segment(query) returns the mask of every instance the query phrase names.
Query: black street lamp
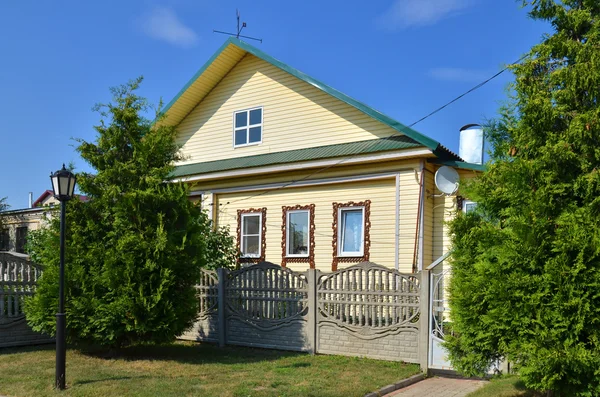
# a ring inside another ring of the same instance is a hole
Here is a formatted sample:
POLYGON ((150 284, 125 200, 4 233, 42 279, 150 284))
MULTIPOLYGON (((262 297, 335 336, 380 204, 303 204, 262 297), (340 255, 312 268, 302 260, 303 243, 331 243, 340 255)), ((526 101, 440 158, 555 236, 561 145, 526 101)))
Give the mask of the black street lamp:
POLYGON ((64 262, 65 240, 65 218, 66 202, 72 198, 76 182, 76 176, 68 170, 66 170, 64 163, 62 169, 50 175, 53 187, 54 197, 61 202, 60 235, 60 260, 59 283, 59 307, 56 316, 56 364, 55 387, 61 390, 65 389, 66 339, 66 317, 64 307, 64 262))

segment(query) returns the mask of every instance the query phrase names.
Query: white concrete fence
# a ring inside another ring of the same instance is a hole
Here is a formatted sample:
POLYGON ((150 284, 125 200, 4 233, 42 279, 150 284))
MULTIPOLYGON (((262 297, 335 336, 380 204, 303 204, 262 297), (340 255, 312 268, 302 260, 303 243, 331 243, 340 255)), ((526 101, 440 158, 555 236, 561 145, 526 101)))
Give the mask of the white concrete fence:
POLYGON ((315 353, 348 355, 417 363, 426 371, 427 365, 429 337, 428 315, 420 315, 429 312, 429 276, 427 271, 409 275, 367 261, 332 273, 311 269, 304 272, 295 272, 275 264, 264 262, 234 271, 220 269, 216 271, 202 270, 201 283, 197 286, 200 310, 197 323, 180 338, 189 340, 215 342, 222 346, 226 344, 301 351, 315 353))
POLYGON ((37 281, 42 273, 42 268, 38 265, 25 260, 21 257, 4 252, 0 256, 0 347, 7 347, 46 343, 53 341, 50 337, 32 331, 26 324, 23 308, 25 297, 33 295, 35 291, 37 281))

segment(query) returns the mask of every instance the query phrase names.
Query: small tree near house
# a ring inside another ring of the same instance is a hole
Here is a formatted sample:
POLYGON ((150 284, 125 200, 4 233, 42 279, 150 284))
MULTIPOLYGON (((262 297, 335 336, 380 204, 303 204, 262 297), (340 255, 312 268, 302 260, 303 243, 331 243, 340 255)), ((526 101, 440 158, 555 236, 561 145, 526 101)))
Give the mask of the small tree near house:
MULTIPOLYGON (((196 284, 202 267, 232 265, 236 255, 232 237, 224 230, 213 231, 211 222, 198 205, 190 201, 186 184, 167 182, 175 161, 181 159, 173 127, 157 126, 142 116, 149 109, 146 100, 135 93, 143 79, 139 78, 129 84, 112 89, 113 103, 97 106, 102 117, 95 142, 79 141, 78 152, 95 170, 94 174, 81 173, 77 174, 79 189, 90 198, 86 203, 75 200, 68 201, 66 237, 66 294, 67 334, 70 341, 118 347, 140 342, 164 342, 172 340, 190 326, 197 314, 196 284)), ((32 233, 29 246, 33 260, 46 266, 34 296, 26 302, 26 318, 33 329, 51 334, 55 332, 55 315, 58 299, 58 268, 59 220, 55 216, 47 229, 32 233)))
POLYGON ((478 203, 479 213, 460 216, 451 223, 454 250, 452 254, 453 271, 450 288, 451 315, 454 333, 447 342, 451 360, 456 368, 469 375, 483 374, 494 360, 503 357, 512 362, 528 387, 557 396, 600 396, 600 28, 600 3, 596 0, 529 0, 531 18, 550 22, 555 32, 545 37, 521 64, 511 66, 516 78, 513 97, 503 109, 499 118, 488 126, 488 135, 492 144, 492 159, 486 172, 469 186, 468 193, 478 203))

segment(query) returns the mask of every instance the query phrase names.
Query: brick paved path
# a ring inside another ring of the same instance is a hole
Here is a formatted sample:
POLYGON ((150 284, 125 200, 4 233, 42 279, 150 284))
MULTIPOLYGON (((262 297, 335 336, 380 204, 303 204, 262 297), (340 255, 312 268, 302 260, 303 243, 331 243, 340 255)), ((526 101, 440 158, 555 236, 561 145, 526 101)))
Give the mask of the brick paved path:
POLYGON ((486 381, 433 377, 424 380, 408 387, 398 390, 387 395, 384 397, 424 397, 428 396, 443 397, 463 397, 481 387, 487 383, 486 381))

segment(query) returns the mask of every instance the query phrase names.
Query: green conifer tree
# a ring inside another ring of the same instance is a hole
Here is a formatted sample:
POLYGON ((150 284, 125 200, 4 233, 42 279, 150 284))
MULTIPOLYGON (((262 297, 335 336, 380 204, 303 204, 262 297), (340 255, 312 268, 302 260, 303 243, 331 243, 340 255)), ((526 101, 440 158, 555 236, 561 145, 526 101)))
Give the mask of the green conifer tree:
POLYGON ((451 223, 454 249, 452 256, 453 272, 450 288, 453 334, 446 343, 454 366, 468 375, 483 374, 493 360, 504 357, 514 364, 528 387, 559 396, 600 396, 600 2, 596 0, 525 0, 531 18, 549 22, 554 31, 533 48, 525 60, 512 68, 516 78, 512 88, 512 97, 502 109, 499 118, 488 125, 488 135, 492 144, 491 159, 486 172, 467 188, 468 195, 479 203, 479 213, 459 217, 451 223))
MULTIPOLYGON (((224 230, 214 232, 206 215, 188 197, 188 189, 184 184, 167 182, 175 162, 181 158, 175 140, 175 128, 166 126, 157 126, 142 116, 148 109, 147 101, 136 94, 142 78, 113 89, 114 102, 97 107, 102 116, 95 142, 79 141, 78 152, 95 170, 94 174, 78 173, 77 180, 80 191, 90 199, 86 202, 75 199, 68 202, 66 244, 66 297, 67 333, 70 341, 120 347, 139 342, 164 342, 172 340, 190 326, 197 314, 196 285, 201 267, 233 265, 235 256, 232 237, 224 230)), ((54 334, 58 291, 58 217, 54 217, 49 227, 31 235, 29 247, 33 259, 46 267, 35 294, 26 304, 27 321, 35 330, 54 334)))

